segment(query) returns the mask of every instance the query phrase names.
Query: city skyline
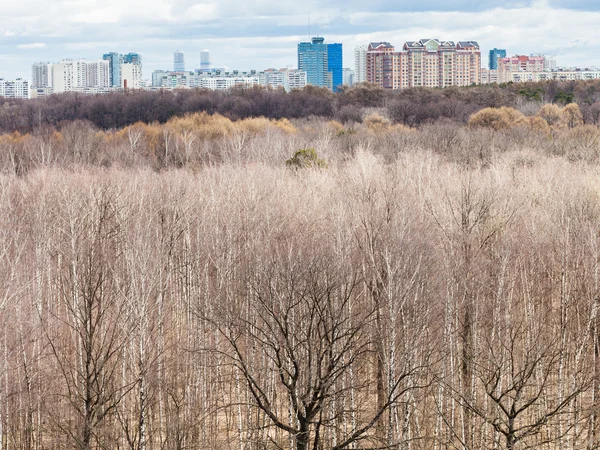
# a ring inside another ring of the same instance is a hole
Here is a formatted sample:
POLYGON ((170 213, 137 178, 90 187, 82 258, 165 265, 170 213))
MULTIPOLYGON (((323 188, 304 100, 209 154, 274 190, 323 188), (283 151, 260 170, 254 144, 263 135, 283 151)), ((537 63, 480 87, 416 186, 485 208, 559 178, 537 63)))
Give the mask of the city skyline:
POLYGON ((131 49, 144 56, 144 78, 148 78, 153 70, 172 68, 174 51, 178 49, 186 54, 186 67, 189 71, 200 67, 200 51, 210 48, 212 65, 240 70, 295 67, 297 44, 317 35, 324 36, 328 42, 340 42, 344 46, 344 67, 353 67, 354 47, 374 41, 402 42, 427 38, 478 41, 485 56, 492 47, 505 48, 509 54, 525 54, 538 53, 555 56, 562 66, 600 66, 600 42, 596 25, 600 19, 600 6, 580 1, 483 1, 474 7, 466 0, 454 2, 449 6, 437 0, 428 3, 428 11, 421 5, 380 0, 366 4, 357 1, 316 3, 262 2, 258 5, 232 1, 198 4, 188 1, 163 0, 150 3, 131 0, 120 2, 109 0, 97 6, 94 2, 68 3, 60 0, 48 5, 36 0, 26 0, 17 5, 8 5, 0 29, 0 75, 7 79, 30 78, 31 64, 38 61, 56 61, 66 58, 96 59, 109 52, 124 52, 131 49))

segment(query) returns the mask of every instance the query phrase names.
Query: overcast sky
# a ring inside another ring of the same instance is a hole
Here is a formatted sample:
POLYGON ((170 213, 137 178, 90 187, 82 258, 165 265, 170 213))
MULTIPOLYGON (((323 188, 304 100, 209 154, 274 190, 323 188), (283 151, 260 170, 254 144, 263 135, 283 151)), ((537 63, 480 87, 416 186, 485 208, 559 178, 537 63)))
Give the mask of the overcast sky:
POLYGON ((110 51, 140 53, 143 58, 144 78, 150 78, 154 69, 172 70, 174 50, 185 52, 186 70, 198 68, 200 51, 206 48, 211 50, 213 66, 225 66, 239 70, 292 67, 297 65, 297 43, 317 34, 325 37, 327 43, 340 42, 344 45, 344 67, 354 68, 353 51, 355 46, 373 41, 388 41, 400 48, 405 41, 426 38, 450 40, 477 40, 481 46, 483 63, 487 65, 487 53, 492 47, 506 48, 510 55, 540 53, 555 56, 559 66, 600 66, 600 0, 537 0, 531 1, 451 0, 410 1, 400 0, 204 0, 200 2, 193 0, 19 0, 3 2, 0 23, 0 77, 7 79, 21 77, 29 79, 31 64, 36 61, 56 62, 63 58, 95 59, 110 51))

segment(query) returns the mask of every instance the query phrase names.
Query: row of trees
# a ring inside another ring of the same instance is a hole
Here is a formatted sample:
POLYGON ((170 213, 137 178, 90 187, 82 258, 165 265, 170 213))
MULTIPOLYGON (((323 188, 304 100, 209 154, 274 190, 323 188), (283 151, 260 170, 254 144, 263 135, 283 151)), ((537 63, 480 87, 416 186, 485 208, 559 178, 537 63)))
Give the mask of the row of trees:
POLYGON ((335 95, 327 90, 310 86, 300 91, 286 93, 282 90, 233 88, 226 92, 194 89, 165 92, 132 92, 98 96, 89 96, 73 93, 54 95, 47 99, 31 100, 18 100, 0 99, 0 133, 19 132, 23 134, 44 126, 61 127, 66 122, 84 120, 103 130, 122 128, 137 122, 150 123, 164 123, 173 117, 197 112, 218 113, 233 120, 255 117, 298 119, 316 116, 347 122, 361 122, 367 108, 385 108, 389 117, 395 122, 413 127, 441 120, 449 120, 464 124, 472 114, 486 107, 516 107, 527 113, 531 108, 536 109, 545 103, 565 104, 575 102, 581 106, 586 123, 598 125, 600 113, 600 81, 552 82, 442 89, 417 88, 398 91, 388 91, 366 83, 343 89, 335 95))
POLYGON ((320 169, 259 162, 165 171, 44 168, 22 177, 0 176, 0 449, 80 448, 159 449, 360 449, 591 449, 600 447, 598 397, 600 393, 599 240, 600 197, 596 166, 517 150, 496 155, 490 165, 473 168, 431 152, 400 152, 392 162, 364 150, 320 169))
POLYGON ((449 161, 456 161, 469 166, 488 165, 500 154, 510 151, 528 149, 535 154, 564 156, 571 160, 598 161, 600 154, 600 129, 591 125, 584 125, 583 113, 575 103, 562 108, 548 103, 527 116, 512 107, 486 108, 472 115, 466 126, 450 122, 441 122, 413 128, 398 124, 385 117, 385 109, 370 109, 360 123, 344 124, 339 121, 314 118, 299 120, 252 118, 234 121, 218 114, 197 113, 171 119, 164 124, 139 122, 121 129, 103 131, 84 121, 67 122, 60 129, 45 127, 24 135, 17 133, 0 135, 0 172, 22 176, 35 169, 47 167, 125 167, 161 170, 177 167, 188 167, 194 170, 207 166, 226 164, 265 163, 282 166, 299 150, 314 149, 325 165, 329 162, 336 164, 365 149, 382 156, 390 162, 406 151, 422 150, 439 154, 449 161))

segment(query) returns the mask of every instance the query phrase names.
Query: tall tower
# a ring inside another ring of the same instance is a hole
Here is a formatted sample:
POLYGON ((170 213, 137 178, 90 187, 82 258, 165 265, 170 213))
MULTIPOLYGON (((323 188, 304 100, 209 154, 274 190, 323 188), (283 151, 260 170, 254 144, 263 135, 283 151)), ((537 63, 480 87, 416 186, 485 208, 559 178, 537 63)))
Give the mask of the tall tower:
POLYGON ((123 56, 119 53, 115 52, 111 52, 103 55, 103 60, 107 60, 109 64, 109 78, 111 87, 119 87, 121 83, 121 74, 120 69, 123 62, 123 56))
POLYGON ((489 51, 489 70, 497 70, 498 68, 498 59, 501 58, 505 58, 506 56, 506 50, 504 49, 499 49, 495 48, 489 51))
POLYGON ((342 44, 325 44, 323 37, 313 37, 311 42, 303 42, 298 44, 298 69, 307 73, 307 83, 316 86, 325 87, 337 90, 339 86, 343 84, 342 63, 342 44))
POLYGON ((183 72, 185 71, 185 67, 184 54, 182 51, 178 50, 174 52, 174 71, 177 72, 183 72))
POLYGON ((210 50, 206 49, 200 52, 200 72, 210 72, 211 70, 210 54, 210 50))
POLYGON ((355 60, 355 83, 361 83, 367 81, 367 53, 368 45, 362 45, 356 47, 354 52, 355 60))
POLYGON ((331 44, 327 44, 327 69, 331 76, 331 89, 335 92, 337 92, 344 82, 343 77, 343 58, 342 43, 333 43, 331 44))
POLYGON ((47 62, 40 62, 32 64, 32 69, 31 88, 45 88, 51 86, 51 75, 50 77, 51 69, 51 65, 47 62))

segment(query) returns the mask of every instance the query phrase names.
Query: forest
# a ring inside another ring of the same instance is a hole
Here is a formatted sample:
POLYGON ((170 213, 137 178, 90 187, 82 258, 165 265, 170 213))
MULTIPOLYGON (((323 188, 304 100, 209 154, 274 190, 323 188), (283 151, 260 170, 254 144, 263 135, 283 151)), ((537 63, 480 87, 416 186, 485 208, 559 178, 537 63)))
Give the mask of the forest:
POLYGON ((0 449, 133 449, 298 450, 389 449, 401 450, 490 449, 590 450, 600 448, 600 94, 600 84, 588 82, 385 92, 364 84, 334 95, 314 88, 288 94, 276 91, 140 93, 88 98, 69 95, 0 106, 0 406, 0 449))

